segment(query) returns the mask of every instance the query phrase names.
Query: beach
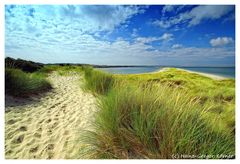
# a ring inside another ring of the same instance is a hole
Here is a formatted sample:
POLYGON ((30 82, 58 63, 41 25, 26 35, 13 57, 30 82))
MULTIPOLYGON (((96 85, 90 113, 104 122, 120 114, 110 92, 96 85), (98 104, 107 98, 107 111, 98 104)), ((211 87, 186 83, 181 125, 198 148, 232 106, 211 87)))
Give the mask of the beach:
MULTIPOLYGON (((169 137, 162 138, 158 134, 164 133, 165 136, 175 136, 177 142, 189 137, 199 143, 193 151, 200 149, 207 152, 206 147, 200 147, 208 142, 212 145, 211 137, 216 137, 206 127, 219 130, 215 132, 222 136, 226 133, 231 134, 234 124, 234 103, 235 99, 234 94, 234 80, 232 79, 218 83, 212 79, 191 73, 187 70, 181 71, 177 69, 166 67, 160 70, 151 73, 115 75, 103 72, 90 67, 79 67, 59 66, 57 67, 45 66, 45 69, 53 71, 44 74, 46 79, 51 85, 52 89, 42 92, 31 93, 29 97, 20 96, 21 98, 12 97, 6 94, 5 109, 5 159, 98 159, 105 158, 109 159, 116 158, 120 159, 141 158, 163 159, 168 158, 168 154, 162 156, 162 153, 156 152, 153 156, 151 151, 153 148, 157 150, 159 146, 154 139, 147 144, 149 138, 161 138, 157 143, 162 142, 169 143, 169 137), (206 113, 206 117, 201 116, 200 112, 205 110, 207 105, 210 111, 206 113), (199 141, 195 134, 200 134, 204 141, 199 141), (196 96, 201 98, 202 102, 194 102, 196 96), (176 124, 173 127, 173 122, 184 122, 184 124, 176 124), (164 127, 159 126, 158 122, 163 122, 164 127), (157 83, 152 83, 153 80, 162 85, 154 85, 157 83), (144 88, 136 84, 145 84, 144 88), (215 122, 215 117, 220 117, 220 119, 215 122), (119 80, 118 85, 112 82, 119 80), (203 127, 200 132, 198 128, 192 127, 203 127), (184 117, 177 117, 183 113, 184 117), (227 90, 230 95, 225 95, 227 90), (143 141, 140 142, 139 134, 143 141), (163 131, 160 128, 169 129, 163 131), (139 146, 143 151, 139 152, 139 146), (149 119, 153 121, 148 124, 149 119), (149 125, 148 127, 142 126, 147 124, 149 125), (154 112, 154 117, 150 114, 154 112), (141 133, 146 131, 151 133, 141 133), (125 145, 130 145, 126 149, 125 145), (177 135, 181 132, 181 136, 177 135)), ((213 139, 214 144, 224 145, 230 145, 229 149, 233 155, 233 137, 230 136, 221 144, 221 138, 213 139)), ((177 143, 172 143, 173 148, 170 153, 175 153, 177 143)), ((184 151, 187 151, 192 145, 183 146, 184 151)), ((158 149, 163 153, 166 149, 158 149)), ((211 78, 217 78, 212 75, 211 78)))
POLYGON ((45 95, 39 95, 33 96, 29 99, 14 98, 7 95, 6 100, 5 127, 5 157, 8 159, 59 159, 76 158, 82 145, 79 142, 79 135, 82 131, 91 129, 91 121, 93 121, 93 116, 96 110, 95 101, 96 101, 93 95, 85 92, 81 89, 81 85, 83 85, 83 76, 81 76, 75 72, 71 72, 66 76, 61 76, 54 72, 48 78, 53 85, 53 89, 45 95))
POLYGON ((119 159, 123 160, 142 159, 164 160, 168 159, 236 159, 238 155, 236 151, 236 111, 238 99, 236 85, 237 71, 236 52, 237 48, 236 25, 237 6, 236 2, 229 3, 199 4, 186 3, 182 4, 156 3, 151 4, 144 2, 127 4, 97 3, 91 2, 86 4, 82 3, 74 4, 63 3, 58 4, 50 3, 46 6, 41 4, 15 4, 5 3, 3 13, 4 50, 2 64, 4 89, 2 117, 3 123, 3 155, 5 160, 65 160, 94 160, 105 159, 112 160, 119 159))

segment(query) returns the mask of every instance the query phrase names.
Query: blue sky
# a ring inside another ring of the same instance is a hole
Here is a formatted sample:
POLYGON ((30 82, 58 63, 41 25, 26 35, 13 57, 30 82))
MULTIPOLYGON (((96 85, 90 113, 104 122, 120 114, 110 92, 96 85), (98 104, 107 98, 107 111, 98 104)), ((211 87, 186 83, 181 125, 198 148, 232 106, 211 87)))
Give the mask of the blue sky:
POLYGON ((170 65, 193 66, 235 66, 235 7, 230 5, 167 5, 139 6, 119 5, 113 6, 107 5, 103 6, 99 5, 5 5, 5 56, 30 60, 46 63, 83 63, 96 64, 119 65, 170 65))

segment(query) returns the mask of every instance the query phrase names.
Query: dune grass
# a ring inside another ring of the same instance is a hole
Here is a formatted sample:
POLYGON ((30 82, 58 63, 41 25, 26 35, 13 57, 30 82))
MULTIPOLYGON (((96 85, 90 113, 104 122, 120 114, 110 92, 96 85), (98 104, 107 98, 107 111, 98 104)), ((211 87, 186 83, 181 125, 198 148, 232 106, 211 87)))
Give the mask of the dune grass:
POLYGON ((82 67, 80 66, 74 66, 68 65, 70 66, 50 65, 45 65, 31 73, 27 72, 25 72, 22 70, 8 65, 7 64, 5 70, 5 85, 6 93, 13 96, 24 97, 26 97, 32 94, 34 94, 42 92, 47 91, 51 89, 51 85, 49 81, 45 78, 47 78, 49 74, 55 71, 60 75, 64 76, 69 74, 69 72, 81 72, 82 74, 82 67))
POLYGON ((88 90, 92 91, 94 93, 101 94, 105 94, 110 90, 113 83, 114 82, 113 77, 111 74, 100 71, 92 68, 93 67, 85 66, 87 67, 83 67, 83 69, 85 77, 86 83, 85 88, 88 90))
MULTIPOLYGON (((234 130, 235 126, 234 117, 234 102, 235 96, 232 90, 235 86, 231 80, 221 81, 217 81, 195 74, 191 74, 184 71, 180 72, 174 68, 169 71, 153 74, 131 75, 109 75, 115 82, 104 84, 105 80, 100 81, 101 86, 107 86, 103 95, 99 97, 99 111, 96 116, 96 120, 94 123, 95 130, 84 133, 82 142, 86 144, 85 154, 90 158, 115 158, 119 159, 134 158, 206 158, 206 154, 210 158, 225 158, 219 154, 230 155, 228 158, 235 158, 235 134, 234 130), (224 100, 226 97, 233 97, 227 101, 224 100), (183 157, 178 154, 190 155, 183 157), (218 112, 220 107, 224 112, 218 112), (229 119, 232 125, 228 127, 229 119), (232 106, 227 109, 227 105, 232 106)), ((101 75, 105 76, 105 73, 96 70, 97 76, 92 75, 93 70, 90 69, 85 72, 86 83, 98 83, 101 75)), ((96 92, 99 86, 91 84, 90 89, 94 92, 100 94, 103 92, 96 92)))
POLYGON ((66 76, 71 72, 77 72, 82 73, 82 68, 83 70, 82 66, 66 65, 62 65, 64 66, 59 65, 55 64, 57 65, 45 65, 42 69, 41 68, 38 72, 46 74, 50 73, 54 71, 58 73, 61 76, 66 76))
POLYGON ((211 106, 207 116, 204 116, 208 119, 215 120, 216 118, 220 121, 216 125, 214 121, 211 123, 216 129, 225 131, 227 129, 233 132, 235 131, 235 79, 216 80, 194 73, 190 73, 186 71, 175 69, 177 68, 171 68, 166 71, 161 72, 157 73, 141 74, 119 75, 114 75, 115 78, 122 80, 126 80, 130 83, 133 84, 141 82, 147 85, 148 83, 163 84, 167 85, 172 88, 189 93, 194 97, 198 98, 201 105, 206 106, 211 106))
POLYGON ((5 71, 5 85, 6 93, 15 96, 27 96, 31 94, 37 93, 48 90, 51 88, 51 84, 46 80, 43 74, 39 73, 27 73, 22 71, 18 69, 6 68, 5 71))
POLYGON ((95 124, 95 132, 89 132, 85 139, 86 143, 89 143, 88 148, 93 150, 92 156, 96 158, 118 158, 122 159, 131 158, 142 158, 163 159, 174 158, 173 154, 185 154, 199 156, 209 154, 214 156, 215 159, 218 154, 223 154, 234 155, 234 137, 228 134, 216 132, 209 124, 207 120, 200 117, 207 114, 209 109, 198 104, 199 100, 194 98, 186 93, 180 93, 177 89, 172 89, 167 86, 128 86, 124 88, 122 84, 116 86, 108 93, 106 97, 101 97, 99 103, 100 110, 97 116, 95 124))

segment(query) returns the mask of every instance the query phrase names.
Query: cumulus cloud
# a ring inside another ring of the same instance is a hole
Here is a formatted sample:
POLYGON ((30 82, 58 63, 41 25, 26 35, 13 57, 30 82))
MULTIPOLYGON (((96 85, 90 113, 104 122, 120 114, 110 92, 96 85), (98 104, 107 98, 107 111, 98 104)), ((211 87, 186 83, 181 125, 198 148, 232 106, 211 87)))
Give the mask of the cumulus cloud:
POLYGON ((107 8, 100 6, 102 10, 98 12, 94 7, 89 9, 73 6, 20 6, 7 6, 5 13, 5 54, 17 58, 22 58, 46 63, 57 62, 85 63, 94 64, 164 64, 163 60, 178 60, 174 63, 178 63, 180 59, 185 62, 191 59, 198 61, 204 58, 213 59, 214 62, 216 58, 234 57, 234 49, 227 49, 227 47, 202 48, 192 47, 188 47, 177 48, 181 44, 171 47, 171 42, 166 44, 169 48, 162 49, 151 44, 152 42, 159 41, 161 44, 165 42, 172 41, 175 37, 170 33, 164 33, 160 35, 152 37, 141 37, 141 31, 136 29, 131 31, 134 37, 129 40, 125 38, 113 39, 102 39, 101 33, 109 32, 121 25, 127 24, 130 18, 135 15, 145 11, 137 6, 127 6, 107 8), (115 20, 108 11, 102 9, 110 10, 115 16, 119 16, 120 20, 115 20), (109 25, 106 23, 109 19, 109 25), (125 15, 121 12, 126 12, 125 15))
POLYGON ((189 26, 193 26, 198 24, 202 22, 201 21, 209 19, 212 20, 220 18, 228 13, 234 9, 234 7, 232 6, 213 5, 212 5, 209 5, 205 6, 199 6, 194 8, 189 12, 190 18, 189 26))
POLYGON ((107 5, 101 6, 103 5, 92 5, 88 6, 85 5, 81 6, 67 6, 63 8, 65 15, 75 20, 84 19, 85 23, 89 23, 92 24, 92 29, 94 26, 99 30, 105 30, 110 31, 122 24, 127 23, 128 20, 135 15, 144 12, 144 9, 140 7, 136 6, 123 6, 119 5, 113 6, 107 5))
POLYGON ((135 41, 143 43, 150 43, 155 41, 159 41, 161 39, 158 37, 137 37, 135 40, 135 41))
POLYGON ((210 44, 214 47, 219 46, 223 46, 233 43, 233 39, 230 37, 217 37, 219 38, 212 39, 210 40, 210 44))
POLYGON ((143 43, 150 43, 156 41, 162 41, 167 42, 173 40, 173 34, 168 33, 164 33, 162 36, 158 37, 137 37, 135 40, 135 41, 143 43))
POLYGON ((164 33, 160 38, 160 40, 167 41, 173 40, 173 34, 168 33, 164 33))
POLYGON ((172 26, 172 23, 170 21, 156 20, 152 22, 153 25, 158 26, 162 28, 168 28, 172 26))
POLYGON ((224 58, 234 56, 235 52, 234 53, 234 49, 229 49, 217 47, 218 48, 207 48, 189 47, 181 47, 183 48, 173 49, 169 49, 165 51, 158 51, 158 55, 157 53, 156 55, 169 58, 185 59, 186 60, 190 59, 199 60, 199 61, 203 59, 203 58, 214 59, 224 58))
POLYGON ((167 12, 170 12, 174 10, 174 5, 165 5, 162 10, 162 12, 163 14, 167 12))
MULTIPOLYGON (((158 19, 153 21, 152 24, 158 26, 162 28, 169 28, 179 24, 187 24, 189 27, 197 25, 206 20, 213 20, 218 19, 226 15, 232 11, 234 10, 234 6, 230 5, 203 5, 195 7, 189 11, 183 12, 178 14, 178 15, 170 17, 171 18, 165 18, 158 19)), ((166 9, 163 11, 166 12, 166 9)))
POLYGON ((42 24, 46 23, 46 27, 50 23, 54 23, 55 27, 56 25, 65 23, 67 25, 71 26, 80 30, 84 32, 109 31, 113 31, 113 30, 121 25, 127 24, 129 20, 134 16, 145 12, 145 8, 141 6, 126 6, 118 5, 114 6, 108 5, 71 5, 49 6, 43 5, 35 6, 31 6, 19 5, 17 6, 6 6, 6 18, 8 23, 13 23, 13 25, 15 21, 15 26, 25 26, 22 28, 26 28, 26 26, 29 26, 28 29, 33 30, 33 26, 36 31, 42 24), (16 20, 21 17, 25 19, 29 22, 24 22, 24 20, 16 20))
POLYGON ((173 12, 176 13, 182 10, 182 9, 186 7, 185 5, 165 5, 162 9, 162 14, 165 15, 165 13, 173 12))
POLYGON ((184 46, 181 44, 175 44, 171 47, 174 49, 182 48, 184 46))
POLYGON ((134 28, 133 28, 131 36, 133 37, 137 37, 138 35, 138 29, 134 28))

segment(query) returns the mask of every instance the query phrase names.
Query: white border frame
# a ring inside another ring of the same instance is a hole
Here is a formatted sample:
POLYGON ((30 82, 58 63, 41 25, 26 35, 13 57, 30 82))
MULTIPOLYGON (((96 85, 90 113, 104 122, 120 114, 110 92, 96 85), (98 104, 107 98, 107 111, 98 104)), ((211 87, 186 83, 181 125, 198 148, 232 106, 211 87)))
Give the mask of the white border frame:
MULTIPOLYGON (((5 92, 4 91, 4 61, 5 53, 4 48, 5 42, 5 38, 4 29, 5 31, 4 22, 4 6, 7 4, 93 4, 91 5, 98 4, 107 4, 111 5, 116 4, 144 4, 148 5, 155 4, 199 4, 203 5, 208 4, 208 5, 213 4, 220 4, 218 5, 228 4, 235 5, 235 9, 236 15, 235 19, 236 25, 235 30, 235 57, 236 79, 236 109, 235 107, 236 115, 235 114, 236 122, 236 160, 193 160, 195 161, 189 160, 147 160, 149 161, 143 160, 99 160, 72 160, 67 162, 77 163, 82 162, 90 163, 95 162, 104 163, 115 162, 113 163, 126 162, 141 162, 139 163, 148 162, 158 163, 161 162, 175 162, 186 163, 191 162, 189 163, 215 162, 219 163, 228 162, 238 162, 240 153, 239 149, 240 145, 238 138, 239 134, 239 119, 240 95, 240 90, 239 81, 240 75, 237 70, 240 70, 240 63, 238 63, 240 54, 239 47, 239 38, 240 34, 238 30, 240 28, 239 23, 240 15, 239 17, 240 11, 239 0, 188 0, 130 0, 86 0, 0 0, 0 50, 1 54, 0 65, 0 73, 1 79, 0 84, 1 82, 0 89, 1 93, 0 98, 0 142, 0 159, 2 164, 3 162, 10 163, 14 162, 27 163, 32 163, 33 161, 29 160, 5 160, 4 149, 5 145, 4 140, 4 132, 5 128, 4 121, 5 106, 4 99, 5 92)), ((47 162, 47 163, 54 162, 58 162, 63 163, 67 161, 62 160, 46 160, 42 161, 38 160, 33 160, 38 163, 47 162)))

